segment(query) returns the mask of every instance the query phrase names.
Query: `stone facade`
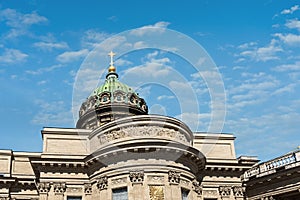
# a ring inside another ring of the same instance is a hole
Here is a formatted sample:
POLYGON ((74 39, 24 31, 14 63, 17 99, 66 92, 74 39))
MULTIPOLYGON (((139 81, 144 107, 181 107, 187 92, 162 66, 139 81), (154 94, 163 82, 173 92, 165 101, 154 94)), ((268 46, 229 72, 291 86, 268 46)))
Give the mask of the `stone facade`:
POLYGON ((235 159, 233 142, 234 138, 232 134, 193 133, 180 121, 170 117, 148 115, 139 117, 135 116, 128 120, 120 119, 120 126, 115 126, 108 123, 105 127, 94 130, 57 128, 46 128, 42 129, 43 143, 43 153, 36 153, 16 152, 8 150, 0 150, 0 174, 0 199, 41 199, 45 200, 58 199, 65 200, 72 197, 77 197, 83 199, 99 199, 112 200, 114 189, 127 188, 128 199, 143 199, 148 200, 152 199, 181 200, 182 190, 187 191, 189 200, 200 200, 209 198, 222 199, 243 199, 244 192, 240 176, 254 164, 257 160, 248 157, 235 159), (125 130, 133 135, 114 138, 117 140, 102 143, 100 139, 105 134, 125 130), (205 155, 200 152, 207 148, 207 143, 212 144, 211 151, 205 155), (213 157, 222 149, 224 156, 213 157), (150 127, 142 128, 147 122, 150 127))
MULTIPOLYGON (((289 155, 284 158, 259 165, 255 165, 259 161, 254 157, 243 156, 236 159, 234 144, 235 137, 231 134, 199 133, 193 133, 184 123, 177 119, 169 117, 156 115, 147 115, 148 109, 145 101, 128 86, 119 82, 112 56, 116 54, 110 52, 111 61, 105 84, 95 89, 91 96, 82 104, 76 128, 46 128, 42 129, 43 151, 35 153, 23 152, 15 152, 11 150, 0 150, 0 200, 16 199, 47 200, 68 200, 72 199, 95 200, 114 200, 118 199, 141 200, 212 200, 273 199, 278 196, 280 187, 292 192, 299 191, 299 152, 289 155), (262 184, 268 183, 273 190, 262 184), (277 171, 283 167, 285 167, 285 171, 277 171), (290 184, 285 188, 281 186, 288 183, 290 184)), ((281 194, 280 198, 288 197, 281 194)))

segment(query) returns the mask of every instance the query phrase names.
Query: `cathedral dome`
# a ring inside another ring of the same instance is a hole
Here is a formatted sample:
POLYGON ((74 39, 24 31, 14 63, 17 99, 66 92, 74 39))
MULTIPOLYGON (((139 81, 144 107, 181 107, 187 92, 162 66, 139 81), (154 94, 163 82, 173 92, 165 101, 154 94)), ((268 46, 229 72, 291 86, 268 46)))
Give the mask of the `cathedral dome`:
POLYGON ((79 113, 79 119, 77 123, 77 128, 93 129, 113 120, 128 116, 148 114, 148 108, 144 99, 139 97, 137 93, 130 87, 123 83, 119 81, 118 76, 116 69, 113 64, 113 56, 115 55, 112 51, 109 55, 111 56, 111 61, 110 66, 108 69, 108 73, 104 84, 96 88, 87 99, 86 101, 82 103, 79 113))

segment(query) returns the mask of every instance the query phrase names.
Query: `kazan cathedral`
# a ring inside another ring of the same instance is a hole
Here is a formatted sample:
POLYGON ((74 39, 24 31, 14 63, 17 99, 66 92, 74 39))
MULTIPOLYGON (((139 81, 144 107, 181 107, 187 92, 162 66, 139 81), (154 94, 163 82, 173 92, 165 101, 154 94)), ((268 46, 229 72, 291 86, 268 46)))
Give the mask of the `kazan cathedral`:
POLYGON ((234 145, 235 138, 233 134, 226 134, 199 132, 192 132, 189 127, 179 120, 171 117, 148 114, 148 108, 145 100, 138 95, 132 88, 119 81, 113 61, 113 53, 111 52, 111 61, 104 84, 92 91, 90 96, 82 103, 76 128, 45 128, 41 131, 43 142, 43 152, 16 152, 12 150, 0 150, 0 200, 39 200, 175 200, 272 200, 276 199, 289 200, 300 200, 300 149, 296 150, 277 158, 264 162, 259 162, 256 157, 244 156, 236 157, 234 145), (208 153, 203 149, 209 149, 208 153))

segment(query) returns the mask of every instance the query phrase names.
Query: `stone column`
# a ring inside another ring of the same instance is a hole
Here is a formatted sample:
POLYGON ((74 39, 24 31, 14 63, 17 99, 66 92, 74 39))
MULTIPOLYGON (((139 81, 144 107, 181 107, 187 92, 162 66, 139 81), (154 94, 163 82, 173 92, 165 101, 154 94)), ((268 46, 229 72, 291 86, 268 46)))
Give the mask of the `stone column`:
POLYGON ((110 197, 109 197, 107 189, 108 187, 108 180, 107 176, 102 176, 104 177, 100 177, 97 181, 97 187, 99 190, 100 195, 100 199, 110 200, 112 198, 110 197))
POLYGON ((196 196, 196 198, 194 199, 201 200, 202 200, 202 188, 200 184, 197 180, 193 180, 192 185, 193 183, 193 191, 195 192, 196 196))
POLYGON ((64 200, 64 194, 66 190, 66 186, 65 183, 54 183, 53 186, 55 196, 55 200, 64 200))
POLYGON ((132 185, 132 193, 131 191, 132 199, 135 200, 143 200, 145 199, 143 186, 144 178, 144 173, 141 169, 141 171, 136 171, 130 172, 129 177, 131 181, 132 185))
POLYGON ((179 187, 180 179, 180 173, 171 170, 171 171, 168 172, 168 179, 170 187, 169 190, 170 188, 170 196, 168 199, 166 196, 166 199, 179 200, 181 200, 181 188, 179 187))
POLYGON ((38 191, 39 195, 39 200, 48 200, 48 192, 49 192, 51 187, 50 184, 51 183, 47 183, 43 182, 42 183, 38 183, 37 186, 38 191))
POLYGON ((84 183, 84 188, 85 200, 92 200, 92 185, 90 183, 86 183, 85 185, 84 183))

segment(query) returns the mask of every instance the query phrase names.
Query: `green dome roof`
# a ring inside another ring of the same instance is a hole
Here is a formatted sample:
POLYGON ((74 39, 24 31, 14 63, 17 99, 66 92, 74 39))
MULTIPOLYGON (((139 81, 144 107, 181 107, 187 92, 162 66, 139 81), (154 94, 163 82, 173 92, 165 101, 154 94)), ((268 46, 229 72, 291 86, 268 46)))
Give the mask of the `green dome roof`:
MULTIPOLYGON (((125 84, 120 82, 118 78, 118 74, 116 73, 116 69, 113 65, 113 61, 112 59, 104 84, 94 89, 88 98, 82 104, 79 111, 79 119, 76 126, 78 128, 84 128, 93 129, 119 118, 135 115, 141 115, 148 114, 148 108, 146 103, 144 99, 139 97, 137 93, 130 87, 125 84)), ((112 51, 109 55, 114 55, 112 51)))
POLYGON ((105 81, 106 82, 102 85, 98 87, 92 92, 90 96, 98 96, 103 93, 108 92, 113 93, 116 91, 121 91, 125 93, 135 93, 132 88, 125 84, 119 81, 116 75, 109 74, 109 75, 105 81))

